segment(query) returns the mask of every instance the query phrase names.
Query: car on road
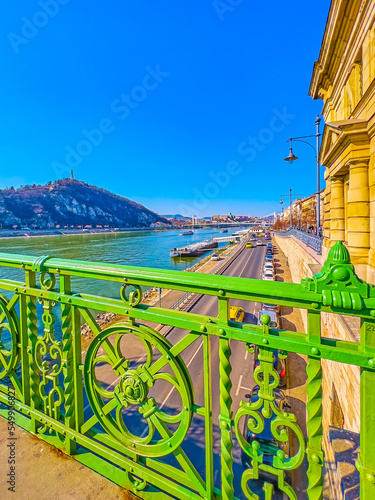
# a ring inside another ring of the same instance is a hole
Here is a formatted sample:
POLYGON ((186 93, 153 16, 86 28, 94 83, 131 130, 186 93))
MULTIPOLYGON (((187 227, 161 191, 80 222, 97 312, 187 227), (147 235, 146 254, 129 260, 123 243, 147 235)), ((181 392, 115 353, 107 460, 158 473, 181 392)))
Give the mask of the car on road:
POLYGON ((211 259, 209 260, 214 261, 219 261, 220 259, 220 258, 219 254, 215 253, 211 256, 211 259))
POLYGON ((243 322, 245 314, 245 312, 243 308, 242 307, 232 306, 231 305, 229 315, 231 320, 238 322, 243 322))
POLYGON ((277 312, 276 311, 268 310, 260 310, 258 314, 258 319, 257 323, 259 326, 263 326, 263 324, 261 320, 263 315, 267 315, 269 316, 271 320, 269 324, 269 327, 279 329, 280 327, 280 318, 277 312))
POLYGON ((274 271, 274 265, 273 261, 265 261, 263 270, 269 269, 273 271, 274 271))
POLYGON ((246 243, 246 248, 253 248, 253 244, 251 242, 247 242, 249 243, 246 243))
POLYGON ((274 270, 267 269, 263 271, 262 279, 264 280, 275 281, 275 275, 273 271, 274 270))
POLYGON ((278 314, 280 310, 280 306, 278 305, 263 303, 261 305, 261 309, 264 311, 276 311, 278 314))
MULTIPOLYGON (((288 428, 283 427, 288 435, 288 439, 284 442, 278 441, 274 436, 271 430, 272 423, 278 416, 273 412, 270 418, 264 418, 264 426, 262 431, 256 434, 249 429, 249 423, 250 415, 245 415, 242 435, 245 441, 251 446, 255 440, 259 445, 259 451, 263 457, 262 461, 265 466, 273 466, 273 461, 279 450, 282 450, 288 459, 290 454, 289 445, 289 435, 288 428)), ((275 398, 274 403, 281 412, 289 411, 291 407, 288 399, 283 391, 275 388, 274 393, 275 398)), ((278 479, 275 475, 261 469, 259 469, 259 480, 262 482, 266 481, 270 482, 274 485, 277 492, 280 492, 277 488, 278 479)), ((259 395, 260 387, 256 385, 248 396, 250 403, 256 403, 259 399, 259 395)), ((251 467, 251 457, 242 450, 241 459, 242 466, 246 469, 251 467)), ((285 479, 287 483, 291 483, 291 475, 286 470, 285 479)), ((257 411, 261 412, 263 405, 257 411)), ((277 430, 281 432, 281 425, 277 430)))
MULTIPOLYGON (((274 360, 273 366, 276 372, 278 373, 280 381, 279 382, 279 387, 285 387, 287 382, 286 371, 286 366, 285 359, 280 358, 279 352, 276 348, 273 352, 274 360)), ((253 369, 254 371, 260 365, 259 354, 259 347, 254 345, 254 364, 253 369)), ((259 374, 259 379, 263 381, 263 373, 259 374)))
POLYGON ((263 240, 258 240, 256 244, 258 245, 256 246, 263 246, 264 245, 263 240))

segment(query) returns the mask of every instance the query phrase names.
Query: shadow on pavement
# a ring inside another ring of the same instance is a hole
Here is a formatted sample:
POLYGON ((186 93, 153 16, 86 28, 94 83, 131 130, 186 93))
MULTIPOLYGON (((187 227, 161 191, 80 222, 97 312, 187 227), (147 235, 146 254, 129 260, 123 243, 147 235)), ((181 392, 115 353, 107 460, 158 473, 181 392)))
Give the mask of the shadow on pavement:
POLYGON ((302 357, 295 353, 290 352, 287 359, 288 367, 293 367, 293 377, 289 377, 289 383, 288 388, 291 389, 302 386, 306 383, 307 379, 306 369, 307 363, 302 357))

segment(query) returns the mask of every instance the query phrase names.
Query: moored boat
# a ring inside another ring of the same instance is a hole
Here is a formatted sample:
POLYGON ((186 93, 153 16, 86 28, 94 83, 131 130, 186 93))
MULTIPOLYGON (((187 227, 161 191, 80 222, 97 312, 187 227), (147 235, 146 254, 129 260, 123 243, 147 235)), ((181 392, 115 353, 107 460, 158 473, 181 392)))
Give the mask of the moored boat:
POLYGON ((218 242, 212 239, 208 240, 196 243, 179 248, 175 248, 170 251, 170 255, 172 258, 179 257, 194 257, 199 256, 208 251, 214 248, 218 248, 218 242))

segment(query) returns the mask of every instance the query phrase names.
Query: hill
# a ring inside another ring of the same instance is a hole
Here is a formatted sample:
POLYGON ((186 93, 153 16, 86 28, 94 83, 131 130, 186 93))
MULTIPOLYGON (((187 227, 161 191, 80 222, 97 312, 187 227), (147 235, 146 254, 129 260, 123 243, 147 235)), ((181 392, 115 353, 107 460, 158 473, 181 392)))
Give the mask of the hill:
POLYGON ((190 217, 187 217, 180 214, 176 214, 172 215, 174 214, 164 215, 163 213, 163 217, 164 217, 168 219, 190 219, 190 217))
POLYGON ((17 189, 12 188, 0 190, 0 222, 3 228, 11 228, 15 225, 19 226, 24 225, 31 227, 45 229, 59 225, 63 227, 68 225, 76 227, 80 225, 119 227, 146 227, 154 223, 160 222, 168 224, 166 219, 135 202, 102 189, 77 180, 65 179, 42 186, 38 185, 28 186, 17 189))

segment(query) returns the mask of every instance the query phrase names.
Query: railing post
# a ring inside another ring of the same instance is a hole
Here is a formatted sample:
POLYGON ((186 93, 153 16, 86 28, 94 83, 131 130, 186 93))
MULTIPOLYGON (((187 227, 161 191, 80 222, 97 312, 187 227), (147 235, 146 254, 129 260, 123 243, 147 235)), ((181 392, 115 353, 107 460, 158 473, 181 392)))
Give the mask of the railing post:
MULTIPOLYGON (((233 471, 233 463, 232 450, 233 446, 232 435, 232 403, 231 392, 232 384, 230 376, 232 369, 230 360, 231 354, 230 342, 229 339, 219 338, 219 345, 220 375, 220 411, 219 422, 221 433, 221 472, 222 494, 223 500, 231 500, 234 498, 233 481, 234 476, 233 471)), ((219 298, 219 319, 224 323, 228 323, 228 313, 229 303, 228 299, 223 298, 219 298)))
MULTIPOLYGON (((361 368, 360 383, 360 452, 357 463, 357 467, 360 473, 360 496, 361 500, 373 500, 375 497, 375 454, 374 450, 375 436, 375 423, 374 419, 375 411, 375 373, 373 369, 361 368)), ((361 320, 361 349, 375 357, 375 321, 361 320)))
MULTIPOLYGON (((72 316, 71 305, 69 304, 61 303, 61 309, 62 347, 63 357, 62 361, 63 365, 64 385, 64 395, 65 399, 64 403, 65 411, 65 425, 69 428, 75 428, 74 381, 74 366, 73 349, 72 326, 72 316)), ((71 289, 69 276, 60 276, 60 290, 62 294, 70 293, 71 289)), ((65 442, 66 452, 71 455, 76 452, 76 443, 67 436, 65 442)))
MULTIPOLYGON (((34 358, 35 354, 35 348, 38 336, 36 299, 28 295, 26 301, 28 342, 29 362, 30 390, 30 399, 31 407, 35 409, 40 409, 41 403, 41 399, 39 389, 40 380, 39 369, 34 358)), ((36 284, 36 276, 34 271, 26 271, 25 282, 27 288, 35 288, 36 284)), ((33 415, 31 415, 31 432, 37 433, 37 430, 40 425, 33 415)))
MULTIPOLYGON (((307 404, 307 424, 308 442, 306 452, 308 459, 308 469, 307 473, 308 479, 308 487, 307 491, 309 500, 322 500, 323 496, 323 478, 322 469, 324 462, 324 458, 322 448, 322 374, 321 359, 317 357, 309 356, 306 369, 307 377, 307 393, 308 397, 307 404)), ((307 334, 309 342, 321 343, 321 317, 319 312, 313 312, 309 311, 308 316, 307 334)), ((317 350, 311 354, 319 355, 318 348, 311 348, 317 350)))
POLYGON ((212 498, 214 489, 213 474, 213 439, 212 416, 212 395, 211 372, 211 338, 207 335, 203 336, 204 362, 204 383, 205 417, 205 452, 206 474, 206 491, 207 499, 212 498))
POLYGON ((21 352, 21 359, 22 381, 22 395, 23 401, 25 405, 30 406, 30 367, 29 360, 28 327, 27 304, 27 297, 24 295, 20 295, 20 330, 21 352))
POLYGON ((74 383, 74 395, 75 417, 75 427, 77 432, 81 432, 81 427, 84 421, 83 394, 83 375, 80 368, 82 364, 81 331, 80 326, 80 313, 77 307, 73 306, 72 309, 72 324, 73 330, 72 334, 73 340, 73 361, 74 383))

